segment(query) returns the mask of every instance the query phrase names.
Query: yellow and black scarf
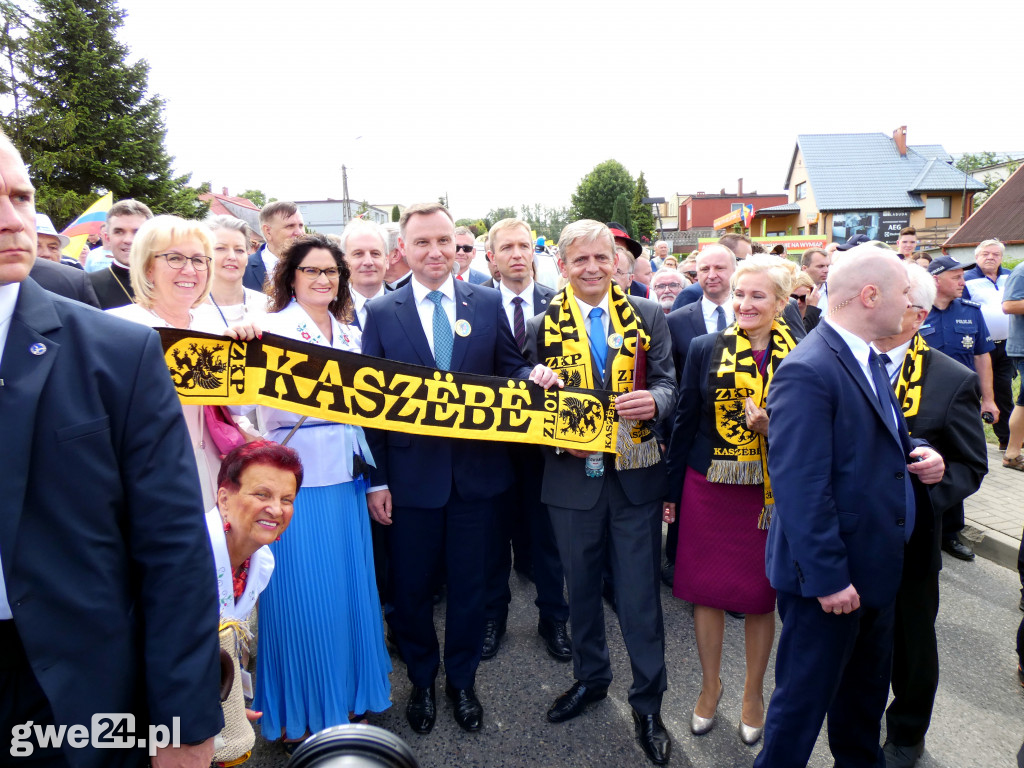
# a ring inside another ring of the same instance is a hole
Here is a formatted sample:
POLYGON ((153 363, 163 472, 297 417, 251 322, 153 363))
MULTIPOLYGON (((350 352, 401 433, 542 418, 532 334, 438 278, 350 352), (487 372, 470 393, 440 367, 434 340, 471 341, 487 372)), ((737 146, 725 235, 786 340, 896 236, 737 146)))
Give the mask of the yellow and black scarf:
POLYGON ((927 357, 924 353, 930 348, 919 334, 915 334, 907 350, 895 387, 897 399, 901 406, 908 428, 909 433, 913 435, 914 420, 919 411, 924 382, 927 372, 927 357))
MULTIPOLYGON (((539 358, 549 367, 558 373, 567 386, 594 389, 603 388, 603 382, 595 376, 585 322, 571 286, 567 285, 551 302, 539 330, 538 347, 539 358)), ((614 393, 632 392, 636 385, 645 386, 646 354, 651 344, 650 336, 641 318, 618 285, 612 282, 609 300, 610 333, 607 347, 615 352, 611 362, 611 382, 614 393)), ((620 420, 617 439, 616 469, 621 470, 652 466, 661 461, 661 453, 648 423, 620 420)))
POLYGON ((767 444, 764 436, 746 428, 745 401, 749 396, 757 406, 763 407, 775 369, 796 344, 785 325, 776 320, 772 326, 765 375, 761 376, 747 336, 734 324, 719 334, 713 351, 708 386, 709 401, 714 404, 715 432, 712 439, 712 459, 707 475, 708 482, 747 485, 764 483, 764 506, 757 522, 760 529, 768 529, 774 509, 774 500, 767 468, 767 444))

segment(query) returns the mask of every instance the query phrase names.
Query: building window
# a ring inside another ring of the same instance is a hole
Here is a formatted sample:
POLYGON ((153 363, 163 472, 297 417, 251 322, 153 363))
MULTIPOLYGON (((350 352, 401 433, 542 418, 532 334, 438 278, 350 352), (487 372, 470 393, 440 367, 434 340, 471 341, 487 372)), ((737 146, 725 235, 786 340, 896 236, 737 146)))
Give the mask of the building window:
POLYGON ((743 203, 731 203, 730 206, 730 212, 734 212, 743 208, 743 203))
POLYGON ((949 218, 951 210, 951 196, 930 196, 926 199, 925 208, 925 218, 949 218))
POLYGON ((799 227, 798 226, 797 231, 798 236, 804 236, 805 234, 805 228, 803 227, 799 227))
POLYGON ((797 201, 802 200, 806 198, 806 182, 801 182, 796 185, 795 190, 795 198, 797 201))
POLYGON ((809 225, 809 235, 818 235, 818 223, 816 222, 809 225))

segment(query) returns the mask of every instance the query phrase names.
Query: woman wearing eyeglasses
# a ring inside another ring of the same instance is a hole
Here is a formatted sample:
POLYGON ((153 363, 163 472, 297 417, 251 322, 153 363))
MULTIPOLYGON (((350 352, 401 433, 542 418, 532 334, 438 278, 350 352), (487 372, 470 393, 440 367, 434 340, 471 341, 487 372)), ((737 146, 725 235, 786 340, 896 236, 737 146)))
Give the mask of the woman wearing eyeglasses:
MULTIPOLYGON (((267 739, 282 739, 289 750, 309 735, 328 727, 364 719, 365 712, 380 712, 390 707, 390 660, 384 642, 362 468, 373 461, 361 428, 297 415, 261 406, 260 416, 267 438, 296 449, 304 466, 303 492, 296 497, 292 521, 285 537, 269 546, 277 563, 274 577, 261 597, 259 617, 260 652, 257 657, 255 709, 263 712, 260 729, 267 739)), ((271 279, 269 311, 263 327, 271 333, 338 350, 360 352, 360 333, 346 314, 349 303, 349 271, 340 248, 323 235, 307 235, 296 238, 280 257, 271 279)))
MULTIPOLYGON (((111 314, 130 321, 156 328, 167 327, 196 330, 226 335, 244 340, 255 335, 256 329, 250 324, 241 323, 228 328, 221 325, 212 326, 200 320, 194 311, 209 295, 212 282, 213 237, 207 227, 199 222, 185 220, 175 216, 161 215, 146 221, 134 237, 129 258, 130 278, 135 296, 134 304, 107 310, 111 314)), ((181 405, 196 457, 205 509, 213 508, 216 498, 216 482, 221 462, 221 453, 211 436, 203 406, 181 405)))

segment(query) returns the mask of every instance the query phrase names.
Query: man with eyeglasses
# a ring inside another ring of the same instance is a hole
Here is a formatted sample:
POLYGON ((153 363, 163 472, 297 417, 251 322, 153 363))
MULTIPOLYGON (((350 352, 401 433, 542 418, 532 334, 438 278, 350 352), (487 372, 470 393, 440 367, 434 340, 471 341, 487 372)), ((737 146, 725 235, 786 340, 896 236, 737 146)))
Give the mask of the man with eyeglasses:
POLYGON ((107 212, 105 224, 102 230, 113 260, 103 269, 88 273, 101 309, 109 309, 128 305, 134 303, 134 290, 131 285, 129 265, 129 258, 134 236, 145 222, 153 217, 153 212, 144 204, 131 198, 115 202, 107 212))
POLYGON ((482 285, 491 279, 488 275, 471 267, 476 251, 475 237, 469 228, 461 226, 455 229, 456 236, 455 279, 463 281, 467 281, 473 284, 482 285))
POLYGON ((651 288, 655 299, 661 306, 666 315, 670 313, 675 298, 684 286, 684 279, 677 271, 670 269, 659 269, 651 279, 651 288))

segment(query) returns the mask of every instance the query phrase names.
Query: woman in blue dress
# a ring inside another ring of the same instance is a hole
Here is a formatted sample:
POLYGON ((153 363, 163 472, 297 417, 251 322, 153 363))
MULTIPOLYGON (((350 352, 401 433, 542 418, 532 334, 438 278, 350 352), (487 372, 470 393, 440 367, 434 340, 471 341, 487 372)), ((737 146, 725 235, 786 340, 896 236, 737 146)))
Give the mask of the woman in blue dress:
MULTIPOLYGON (((380 712, 390 707, 390 659, 386 650, 374 569, 365 482, 359 467, 374 463, 359 427, 301 417, 284 411, 261 407, 260 417, 268 438, 297 450, 305 471, 302 494, 296 498, 292 522, 285 536, 270 546, 276 562, 275 576, 262 595, 260 603, 255 708, 263 712, 261 727, 265 737, 293 743, 327 727, 363 719, 366 712, 380 712)), ((269 313, 265 319, 265 331, 318 345, 359 352, 360 330, 346 323, 349 273, 340 248, 322 235, 300 236, 282 255, 273 273, 269 313)))

